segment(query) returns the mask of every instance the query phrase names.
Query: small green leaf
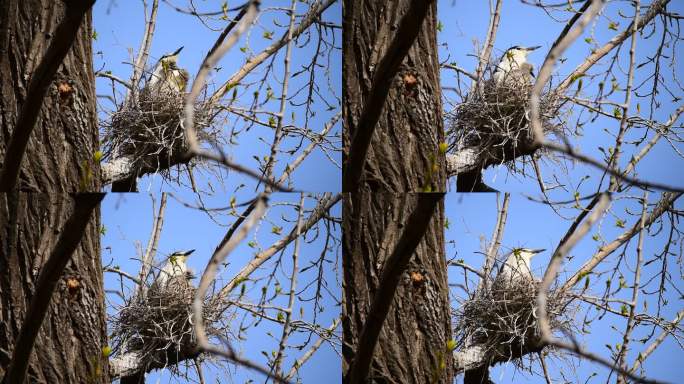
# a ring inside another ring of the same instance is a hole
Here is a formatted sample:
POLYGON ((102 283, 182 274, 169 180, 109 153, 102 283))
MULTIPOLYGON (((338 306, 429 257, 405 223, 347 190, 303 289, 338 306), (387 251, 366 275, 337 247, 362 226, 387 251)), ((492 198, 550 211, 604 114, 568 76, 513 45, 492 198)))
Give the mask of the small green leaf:
POLYGON ((614 22, 610 22, 608 26, 608 29, 616 31, 618 30, 618 26, 619 24, 614 22))
POLYGON ((438 21, 437 28, 436 26, 437 31, 441 32, 443 31, 443 27, 444 27, 441 21, 438 21))

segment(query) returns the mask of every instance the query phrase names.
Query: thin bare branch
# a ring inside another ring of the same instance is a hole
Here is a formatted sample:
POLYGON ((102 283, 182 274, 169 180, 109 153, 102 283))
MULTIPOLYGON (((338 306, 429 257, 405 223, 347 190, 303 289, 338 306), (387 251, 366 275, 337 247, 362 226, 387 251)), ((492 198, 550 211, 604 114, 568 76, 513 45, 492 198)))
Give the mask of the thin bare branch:
MULTIPOLYGON (((152 230, 140 268, 139 279, 142 283, 145 281, 150 270, 151 266, 156 254, 158 242, 163 225, 165 206, 166 208, 167 194, 162 192, 161 200, 159 210, 153 221, 152 230)), ((138 293, 143 299, 148 288, 144 284, 139 284, 138 289, 138 293)))
POLYGON ((478 290, 483 288, 488 289, 489 280, 488 277, 497 255, 505 227, 510 197, 510 193, 504 193, 504 199, 502 207, 497 216, 497 220, 490 244, 486 254, 486 258, 483 273, 485 277, 481 279, 478 285, 478 290))

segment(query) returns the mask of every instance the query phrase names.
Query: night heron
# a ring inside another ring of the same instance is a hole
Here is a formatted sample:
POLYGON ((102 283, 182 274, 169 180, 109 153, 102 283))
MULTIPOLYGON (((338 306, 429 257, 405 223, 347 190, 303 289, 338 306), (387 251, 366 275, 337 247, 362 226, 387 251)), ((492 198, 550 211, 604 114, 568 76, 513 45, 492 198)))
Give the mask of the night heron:
POLYGON ((186 262, 189 255, 196 251, 193 249, 186 251, 178 251, 171 254, 168 258, 165 264, 152 284, 149 290, 162 290, 166 289, 173 284, 180 284, 184 286, 189 286, 189 280, 192 276, 191 272, 188 270, 186 262))
POLYGON ((527 85, 531 82, 531 73, 533 68, 531 64, 527 63, 527 57, 529 53, 541 47, 541 46, 528 47, 514 46, 506 51, 496 66, 493 77, 497 85, 508 84, 510 79, 516 83, 518 83, 524 76, 527 85))
POLYGON ((507 285, 512 285, 526 280, 532 282, 536 281, 533 274, 532 275, 530 260, 537 254, 546 250, 543 249, 515 248, 508 254, 495 279, 493 286, 501 288, 507 285))
POLYGON ((189 77, 189 72, 177 66, 177 61, 180 53, 183 47, 179 47, 175 52, 162 56, 156 64, 152 72, 152 74, 145 88, 154 95, 165 94, 181 94, 185 91, 189 77))

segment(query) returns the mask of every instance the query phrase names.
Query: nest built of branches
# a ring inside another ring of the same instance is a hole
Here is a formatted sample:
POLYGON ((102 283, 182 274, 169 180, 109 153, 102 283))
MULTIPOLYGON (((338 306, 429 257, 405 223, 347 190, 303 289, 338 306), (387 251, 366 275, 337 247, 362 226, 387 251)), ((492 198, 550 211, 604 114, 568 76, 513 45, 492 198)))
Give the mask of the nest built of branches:
MULTIPOLYGON (((189 159, 185 158, 188 149, 182 124, 184 104, 184 95, 180 93, 164 92, 150 92, 144 87, 134 102, 125 103, 116 111, 112 113, 111 118, 103 123, 105 132, 103 136, 104 154, 105 159, 112 159, 126 157, 130 159, 134 169, 134 174, 139 175, 158 171, 161 175, 168 178, 169 174, 169 166, 187 163, 189 159)), ((213 142, 218 132, 213 132, 210 123, 210 108, 202 102, 195 105, 195 128, 200 140, 213 142)))
MULTIPOLYGON (((455 336, 458 344, 467 347, 478 346, 482 348, 486 360, 492 363, 512 361, 521 367, 523 357, 532 352, 540 352, 545 346, 542 342, 537 320, 536 302, 540 281, 519 279, 510 281, 506 284, 490 285, 490 289, 481 289, 462 305, 456 316, 455 336)), ((569 294, 551 290, 548 294, 547 307, 547 314, 552 330, 567 334, 575 329, 573 316, 575 312, 571 306, 572 301, 569 294)))
MULTIPOLYGON (((182 358, 198 358, 194 333, 192 303, 196 289, 187 283, 170 283, 165 289, 150 289, 144 297, 135 296, 126 302, 112 322, 111 327, 111 338, 114 352, 118 354, 129 353, 137 353, 142 367, 178 369, 177 362, 182 358)), ((213 297, 204 301, 203 314, 207 335, 225 337, 229 330, 221 319, 226 302, 217 297, 213 297)))
MULTIPOLYGON (((533 155, 539 149, 533 143, 529 119, 529 100, 532 87, 531 76, 524 76, 518 71, 512 71, 498 84, 491 76, 464 98, 466 99, 458 105, 447 123, 447 140, 450 152, 457 152, 466 148, 476 148, 481 152, 479 158, 483 159, 482 168, 495 164, 506 164, 512 171, 516 171, 514 160, 533 155)), ((540 115, 544 134, 557 136, 566 131, 561 109, 563 98, 549 86, 542 94, 540 100, 540 115)), ((491 67, 487 72, 492 73, 491 67)))

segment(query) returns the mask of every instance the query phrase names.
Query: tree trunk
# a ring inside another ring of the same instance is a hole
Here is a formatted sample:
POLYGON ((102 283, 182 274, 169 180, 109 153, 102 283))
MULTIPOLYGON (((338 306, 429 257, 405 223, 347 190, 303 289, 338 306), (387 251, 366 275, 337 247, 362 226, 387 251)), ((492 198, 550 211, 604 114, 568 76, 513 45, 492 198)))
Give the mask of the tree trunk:
MULTIPOLYGON (((416 202, 416 195, 405 192, 442 191, 446 189, 445 159, 438 147, 444 139, 436 40, 436 8, 433 4, 418 36, 395 78, 373 136, 358 192, 345 196, 343 210, 343 262, 344 284, 343 315, 343 374, 348 381, 347 374, 382 271, 383 264, 392 251, 416 202)), ((387 383, 452 383, 452 359, 446 347, 451 335, 447 277, 444 244, 444 207, 440 203, 426 232, 401 280, 376 345, 368 382, 387 383)), ((368 96, 375 68, 394 36, 393 32, 408 8, 411 0, 396 0, 391 2, 344 0, 343 33, 343 106, 345 146, 347 152, 362 111, 364 98, 368 96)))
MULTIPOLYGON (((448 297, 447 270, 445 259, 443 227, 444 221, 443 203, 440 203, 426 232, 401 280, 375 349, 369 382, 388 383, 451 383, 451 357, 446 344, 451 338, 450 315, 448 297)), ((344 361, 343 370, 345 374, 354 356, 355 347, 368 314, 368 310, 378 284, 383 263, 392 251, 403 229, 403 224, 415 205, 416 196, 412 194, 360 193, 345 197, 343 212, 343 256, 344 286, 343 315, 344 361)))
MULTIPOLYGON (((43 102, 39 117, 26 149, 17 189, 10 193, 0 195, 0 310, 0 378, 5 375, 19 331, 26 320, 24 316, 30 302, 37 278, 61 231, 73 208, 73 202, 67 192, 100 191, 99 164, 92 158, 98 148, 98 135, 91 44, 91 19, 89 14, 84 20, 75 42, 56 74, 43 102)), ((52 297, 49 310, 37 338, 30 360, 27 383, 93 383, 108 382, 107 359, 101 350, 107 345, 102 269, 100 258, 100 225, 98 208, 52 297)), ((55 28, 64 15, 64 1, 10 0, 0 2, 0 159, 4 155, 26 95, 29 81, 51 42, 55 28)))
MULTIPOLYGON (((445 191, 446 165, 444 155, 439 152, 439 144, 444 141, 440 84, 436 37, 436 5, 433 4, 414 43, 395 78, 373 136, 367 158, 361 184, 374 189, 398 192, 445 191)), ((350 141, 355 133, 365 100, 370 90, 375 69, 394 36, 394 32, 412 0, 394 0, 390 2, 367 0, 345 0, 343 22, 343 121, 345 152, 349 150, 350 141)))

